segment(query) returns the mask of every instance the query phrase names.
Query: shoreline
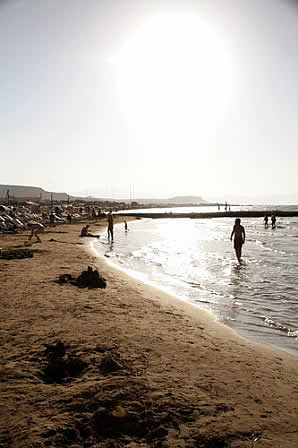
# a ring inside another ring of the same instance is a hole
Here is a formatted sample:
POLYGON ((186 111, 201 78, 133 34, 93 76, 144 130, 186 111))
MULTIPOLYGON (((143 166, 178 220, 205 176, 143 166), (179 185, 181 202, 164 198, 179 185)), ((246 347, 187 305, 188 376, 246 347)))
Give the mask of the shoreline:
POLYGON ((285 211, 277 210, 265 211, 253 210, 247 211, 243 210, 233 211, 222 212, 221 211, 209 212, 192 212, 188 213, 158 212, 126 212, 118 212, 117 215, 121 216, 134 217, 138 219, 143 218, 159 219, 166 218, 188 218, 192 219, 215 218, 226 218, 224 217, 233 218, 263 218, 267 213, 268 217, 271 213, 274 213, 276 217, 298 217, 298 211, 285 211))
MULTIPOLYGON (((31 244, 35 251, 32 259, 0 260, 2 316, 1 321, 1 417, 0 448, 10 448, 55 446, 72 448, 131 447, 242 447, 296 447, 298 439, 298 361, 291 355, 264 345, 249 342, 224 325, 215 321, 207 311, 198 309, 154 287, 134 279, 87 251, 87 242, 79 238, 80 224, 67 224, 46 231, 40 244, 31 244), (48 379, 46 347, 54 347, 58 340, 64 342, 67 360, 76 359, 83 369, 55 382, 48 379), (71 285, 60 285, 54 282, 59 274, 68 273, 78 275, 88 265, 96 267, 107 281, 106 289, 81 289, 71 285)), ((0 247, 21 247, 25 238, 25 234, 0 238, 0 247)), ((102 228, 107 224, 90 220, 92 231, 95 225, 102 228)))
MULTIPOLYGON (((242 336, 234 329, 225 324, 218 321, 216 315, 211 311, 201 308, 197 304, 184 300, 176 295, 172 292, 162 288, 161 286, 137 277, 137 275, 130 274, 130 272, 106 258, 104 255, 97 253, 95 248, 92 247, 93 241, 85 245, 85 249, 91 256, 95 256, 97 258, 103 263, 107 265, 112 271, 113 269, 115 275, 123 275, 123 278, 127 281, 133 283, 135 288, 143 287, 144 288, 152 289, 152 295, 162 295, 161 300, 165 303, 171 305, 171 304, 193 317, 209 320, 209 325, 218 325, 222 330, 224 332, 230 333, 248 343, 257 344, 275 351, 276 350, 286 354, 295 359, 298 358, 286 351, 274 346, 270 346, 264 343, 258 343, 243 336, 242 336)), ((136 274, 138 272, 132 271, 136 274)))
MULTIPOLYGON (((97 251, 96 247, 94 247, 94 241, 90 241, 90 253, 101 259, 103 261, 109 266, 117 271, 125 274, 130 279, 143 282, 147 286, 152 287, 172 298, 179 304, 180 303, 185 304, 185 308, 189 306, 195 310, 209 314, 214 321, 220 325, 222 325, 229 330, 233 331, 239 337, 250 343, 263 345, 263 346, 273 350, 277 350, 298 360, 298 354, 292 350, 280 347, 279 345, 271 343, 271 344, 262 341, 262 337, 260 335, 256 336, 250 336, 248 329, 242 329, 242 335, 239 328, 235 328, 225 323, 219 321, 215 313, 211 310, 202 307, 198 304, 184 299, 172 290, 152 281, 147 281, 144 277, 141 272, 126 269, 119 264, 113 261, 113 259, 108 256, 104 255, 97 251)), ((130 216, 130 220, 134 221, 134 217, 130 216)))
MULTIPOLYGON (((96 250, 92 246, 93 241, 90 241, 88 245, 86 241, 85 248, 86 252, 100 260, 100 267, 102 263, 108 267, 116 275, 123 276, 123 279, 129 283, 132 283, 134 288, 143 290, 144 291, 148 288, 147 294, 151 290, 153 290, 149 293, 153 298, 157 296, 159 301, 167 305, 176 307, 191 317, 199 321, 204 320, 210 329, 223 337, 232 337, 239 339, 238 343, 243 343, 260 347, 260 352, 267 351, 270 353, 283 355, 285 357, 297 362, 298 367, 298 357, 292 353, 275 345, 260 342, 239 333, 233 328, 224 323, 220 322, 212 311, 205 309, 194 303, 184 300, 172 292, 162 288, 160 285, 145 281, 143 278, 139 278, 135 275, 131 274, 123 268, 104 256, 96 252, 96 250)), ((137 274, 134 270, 133 272, 137 274)))

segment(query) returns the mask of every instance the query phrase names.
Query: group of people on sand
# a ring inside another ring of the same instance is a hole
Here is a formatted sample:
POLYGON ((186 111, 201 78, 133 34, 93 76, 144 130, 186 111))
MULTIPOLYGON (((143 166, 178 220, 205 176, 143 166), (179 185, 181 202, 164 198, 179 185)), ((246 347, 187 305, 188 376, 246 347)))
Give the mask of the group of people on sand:
MULTIPOLYGON (((110 211, 108 215, 108 231, 107 229, 108 235, 108 240, 112 242, 113 242, 114 236, 114 218, 111 211, 110 211)), ((97 238, 101 237, 99 235, 95 235, 89 232, 89 224, 88 224, 82 228, 80 236, 83 237, 93 237, 97 238)))
MULTIPOLYGON (((108 233, 108 241, 110 242, 114 242, 114 217, 112 213, 112 211, 110 211, 107 218, 108 222, 107 235, 108 233)), ((99 236, 98 235, 94 235, 89 232, 89 224, 88 224, 82 228, 80 236, 83 237, 94 237, 99 238, 99 236)), ((128 230, 128 226, 126 220, 124 220, 124 224, 125 232, 129 231, 128 230)))

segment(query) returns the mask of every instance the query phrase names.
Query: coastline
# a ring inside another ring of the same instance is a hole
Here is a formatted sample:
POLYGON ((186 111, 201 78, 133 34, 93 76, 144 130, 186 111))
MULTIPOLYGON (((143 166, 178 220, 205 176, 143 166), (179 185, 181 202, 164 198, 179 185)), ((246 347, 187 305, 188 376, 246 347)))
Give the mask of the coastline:
MULTIPOLYGON (((18 260, 0 260, 2 316, 1 335, 1 420, 0 447, 96 447, 148 446, 183 447, 296 447, 298 440, 298 360, 288 354, 266 346, 252 343, 240 337, 231 329, 215 321, 211 314, 130 277, 89 252, 88 241, 79 238, 80 224, 65 225, 47 229, 42 238, 42 244, 32 244, 31 248, 36 249, 33 258, 18 260), (67 357, 76 356, 85 366, 78 376, 53 383, 45 380, 46 344, 53 345, 59 340, 65 343, 67 357), (106 289, 80 289, 68 284, 60 285, 53 281, 60 275, 66 273, 77 275, 89 265, 97 268, 107 281, 106 289)), ((1 248, 23 246, 27 233, 0 237, 1 248)), ((90 220, 92 232, 95 227, 102 228, 100 223, 90 220)))
MULTIPOLYGON (((133 222, 129 229, 134 231, 128 235, 122 231, 122 225, 118 224, 116 243, 110 246, 104 233, 100 244, 94 239, 90 244, 95 254, 111 266, 135 279, 139 280, 200 309, 211 313, 217 321, 232 329, 241 337, 255 343, 264 344, 288 353, 298 359, 297 340, 297 317, 294 313, 288 314, 287 306, 290 306, 291 296, 282 304, 274 299, 280 297, 283 282, 282 278, 275 278, 277 286, 281 280, 279 291, 265 287, 269 299, 262 302, 264 290, 260 282, 251 289, 248 279, 254 284, 254 280, 266 283, 275 276, 268 268, 261 270, 252 268, 253 264, 259 262, 260 253, 255 253, 253 249, 254 243, 261 246, 267 253, 263 259, 264 264, 275 262, 275 267, 279 265, 279 260, 275 257, 268 257, 268 251, 275 250, 269 245, 270 236, 266 239, 264 234, 264 242, 259 241, 254 237, 262 239, 258 234, 252 236, 245 248, 244 262, 239 270, 237 263, 233 263, 233 254, 228 254, 221 245, 221 251, 217 255, 223 265, 214 279, 209 282, 204 281, 206 275, 213 271, 213 267, 209 266, 207 272, 201 272, 200 267, 188 276, 187 268, 174 267, 175 251, 177 257, 177 248, 172 250, 171 243, 161 246, 167 239, 166 233, 161 237, 159 243, 155 241, 155 248, 152 254, 151 239, 148 243, 146 235, 156 234, 156 228, 163 230, 163 226, 159 226, 156 222, 151 227, 152 219, 133 222), (142 249, 135 234, 144 236, 142 249), (240 283, 245 290, 241 292, 240 283), (161 250, 161 257, 157 252, 161 250), (138 224, 142 227, 133 227, 138 224), (228 276, 230 281, 226 284, 228 276)), ((196 254, 187 259, 181 260, 181 265, 191 267, 199 265, 196 261, 196 254)), ((296 279, 288 279, 288 285, 293 280, 293 289, 296 279)), ((272 230, 271 239, 277 240, 277 234, 273 235, 272 230)), ((206 254, 202 253, 199 258, 204 261, 206 254)), ((169 227, 173 233, 173 227, 169 222, 169 227)), ((212 247, 209 252, 218 250, 212 247)), ((225 235, 231 229, 225 229, 225 235)), ((178 252, 181 253, 181 241, 178 252)), ((288 266, 295 266, 295 262, 288 266)), ((201 249, 197 247, 194 251, 201 249)))

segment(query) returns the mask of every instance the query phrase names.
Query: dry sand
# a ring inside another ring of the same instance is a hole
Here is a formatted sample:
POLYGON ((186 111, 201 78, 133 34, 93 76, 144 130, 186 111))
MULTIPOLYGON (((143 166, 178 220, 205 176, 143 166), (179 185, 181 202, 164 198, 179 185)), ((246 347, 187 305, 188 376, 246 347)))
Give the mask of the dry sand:
MULTIPOLYGON (((85 239, 79 238, 80 224, 69 224, 49 229, 41 236, 42 244, 35 243, 29 248, 35 250, 33 258, 0 260, 1 297, 0 408, 0 448, 79 447, 189 447, 206 448, 239 447, 256 448, 267 447, 298 448, 298 360, 282 352, 246 342, 232 331, 215 322, 208 313, 199 311, 112 268, 86 250, 85 239), (89 265, 97 268, 107 281, 107 289, 84 289, 68 284, 59 284, 54 281, 62 274, 77 275, 89 265)), ((0 247, 23 248, 29 232, 21 234, 0 237, 0 247)), ((93 221, 90 231, 100 230, 93 221)))

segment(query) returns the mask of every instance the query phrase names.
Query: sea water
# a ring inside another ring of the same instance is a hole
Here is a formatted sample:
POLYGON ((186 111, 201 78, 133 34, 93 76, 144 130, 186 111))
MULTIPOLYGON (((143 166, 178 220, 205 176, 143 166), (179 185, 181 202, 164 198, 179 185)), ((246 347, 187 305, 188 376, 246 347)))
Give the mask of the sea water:
MULTIPOLYGON (((186 218, 145 219, 127 222, 129 231, 125 232, 124 224, 116 225, 114 231, 114 244, 109 244, 106 232, 92 245, 98 254, 106 257, 107 261, 147 283, 152 284, 184 300, 213 313, 219 321, 233 328, 241 335, 251 340, 279 347, 298 357, 298 279, 297 275, 298 261, 298 218, 278 218, 276 228, 264 228, 263 218, 244 218, 240 221, 246 229, 246 240, 242 252, 243 260, 241 264, 237 262, 230 236, 235 218, 193 219, 186 218)), ((206 208, 194 208, 187 211, 211 211, 206 208)), ((174 208, 166 211, 179 212, 174 208)), ((186 212, 186 208, 181 208, 181 212, 186 212)))

